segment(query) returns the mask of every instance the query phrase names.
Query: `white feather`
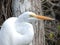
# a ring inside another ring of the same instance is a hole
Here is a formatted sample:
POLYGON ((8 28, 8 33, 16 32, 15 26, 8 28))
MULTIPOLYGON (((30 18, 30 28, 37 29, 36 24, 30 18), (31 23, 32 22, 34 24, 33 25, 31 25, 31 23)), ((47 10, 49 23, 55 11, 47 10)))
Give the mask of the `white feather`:
POLYGON ((0 35, 0 45, 33 45, 29 43, 33 42, 32 41, 34 36, 34 32, 32 24, 31 25, 28 21, 29 16, 28 18, 29 14, 28 11, 25 15, 25 13, 18 17, 12 17, 6 20, 3 24, 1 28, 0 35))

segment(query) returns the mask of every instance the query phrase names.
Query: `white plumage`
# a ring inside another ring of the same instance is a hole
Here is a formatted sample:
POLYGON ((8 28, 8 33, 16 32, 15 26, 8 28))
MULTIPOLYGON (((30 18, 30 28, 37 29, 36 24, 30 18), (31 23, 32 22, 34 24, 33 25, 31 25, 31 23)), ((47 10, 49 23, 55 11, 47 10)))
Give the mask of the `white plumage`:
MULTIPOLYGON (((37 15, 31 12, 26 12, 24 13, 18 17, 12 17, 6 20, 3 24, 1 28, 0 35, 0 45, 30 45, 33 39, 34 35, 34 30, 32 24, 31 24, 28 22, 35 19, 30 17, 34 17, 34 14, 35 15, 37 15)), ((37 17, 35 16, 37 18, 39 17, 37 17)))

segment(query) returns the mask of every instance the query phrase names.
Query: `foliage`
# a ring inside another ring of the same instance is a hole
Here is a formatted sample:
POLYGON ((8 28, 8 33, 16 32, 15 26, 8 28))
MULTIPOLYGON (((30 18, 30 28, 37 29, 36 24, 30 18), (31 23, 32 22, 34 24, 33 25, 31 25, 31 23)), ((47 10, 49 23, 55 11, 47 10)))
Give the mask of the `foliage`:
POLYGON ((52 32, 49 34, 49 38, 52 39, 54 38, 54 33, 52 32))
POLYGON ((57 29, 60 30, 60 25, 59 26, 58 24, 57 29))

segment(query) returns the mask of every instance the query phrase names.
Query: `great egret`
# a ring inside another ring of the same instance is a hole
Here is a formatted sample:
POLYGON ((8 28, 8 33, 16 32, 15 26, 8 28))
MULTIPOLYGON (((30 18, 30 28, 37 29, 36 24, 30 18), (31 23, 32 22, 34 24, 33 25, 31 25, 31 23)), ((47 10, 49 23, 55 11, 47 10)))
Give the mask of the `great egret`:
POLYGON ((48 20, 55 20, 53 19, 48 17, 36 15, 35 13, 31 12, 26 12, 24 13, 18 17, 12 17, 7 19, 2 25, 0 32, 0 45, 30 45, 31 41, 32 42, 34 35, 34 30, 32 24, 29 23, 29 20, 39 19, 48 20), (34 17, 35 17, 35 18, 34 19, 34 17))

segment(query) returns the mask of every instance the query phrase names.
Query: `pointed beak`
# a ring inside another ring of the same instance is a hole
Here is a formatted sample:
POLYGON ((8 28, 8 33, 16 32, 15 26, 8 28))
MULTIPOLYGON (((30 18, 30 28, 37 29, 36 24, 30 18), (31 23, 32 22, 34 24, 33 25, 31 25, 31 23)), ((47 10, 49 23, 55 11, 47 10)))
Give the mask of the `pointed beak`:
POLYGON ((54 18, 46 17, 48 16, 36 15, 30 15, 33 17, 44 20, 56 20, 54 18))

